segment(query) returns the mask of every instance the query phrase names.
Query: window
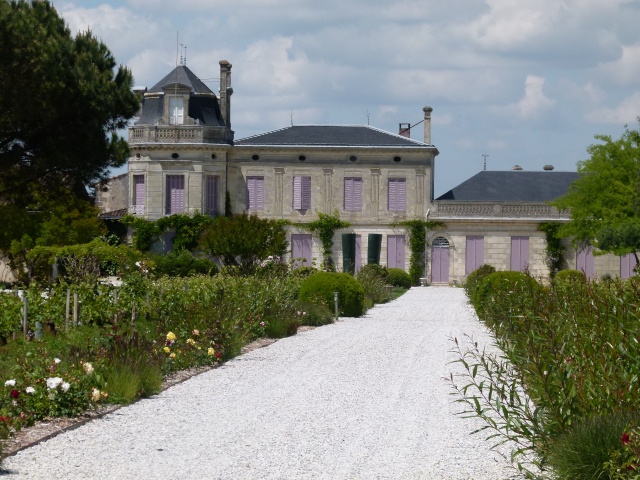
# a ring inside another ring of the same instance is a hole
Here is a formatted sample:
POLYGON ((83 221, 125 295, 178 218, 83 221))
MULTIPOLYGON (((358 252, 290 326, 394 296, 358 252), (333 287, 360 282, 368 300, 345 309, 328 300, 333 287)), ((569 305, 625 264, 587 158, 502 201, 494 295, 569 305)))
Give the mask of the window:
POLYGON ((468 275, 481 266, 484 262, 484 236, 466 236, 466 252, 465 275, 468 275))
POLYGON ((305 210, 311 208, 311 176, 293 176, 293 210, 305 210))
POLYGON ((529 237, 511 237, 511 259, 510 266, 512 271, 519 271, 523 272, 528 266, 529 260, 529 237))
POLYGON ((362 211, 362 177, 348 177, 344 179, 344 211, 362 211))
POLYGON ((387 235, 387 268, 398 268, 405 269, 405 235, 387 235))
POLYGON ((264 176, 247 176, 247 210, 264 210, 264 176))
POLYGON ((218 213, 217 205, 218 191, 218 177, 216 176, 209 175, 206 177, 205 192, 205 213, 208 215, 217 215, 218 213))
POLYGON ((184 99, 181 97, 169 97, 169 117, 170 115, 169 123, 172 125, 182 125, 184 122, 184 99))
POLYGON ((133 194, 132 213, 135 215, 144 215, 145 211, 145 199, 146 195, 145 186, 145 180, 144 175, 133 175, 133 194))
POLYGON ((406 211, 406 179, 402 178, 388 178, 388 211, 406 211))
POLYGON ((185 205, 184 186, 184 175, 166 175, 166 196, 165 213, 168 215, 184 212, 185 205))

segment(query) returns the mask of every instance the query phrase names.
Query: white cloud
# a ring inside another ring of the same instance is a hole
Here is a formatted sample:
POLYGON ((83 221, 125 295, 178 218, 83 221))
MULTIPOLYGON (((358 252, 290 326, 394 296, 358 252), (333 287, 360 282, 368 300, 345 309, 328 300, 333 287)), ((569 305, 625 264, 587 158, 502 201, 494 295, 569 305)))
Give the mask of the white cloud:
POLYGON ((603 80, 608 81, 616 85, 626 87, 637 86, 640 75, 640 43, 635 45, 623 46, 620 58, 614 61, 603 64, 597 70, 603 80))
POLYGON ((633 123, 640 114, 640 92, 637 92, 626 98, 615 107, 612 108, 608 107, 592 111, 586 115, 586 118, 589 122, 603 124, 609 124, 620 125, 633 123))
POLYGON ((535 119, 550 108, 556 104, 555 100, 548 98, 543 91, 545 82, 543 77, 532 75, 528 75, 525 81, 525 89, 524 96, 516 103, 511 104, 505 107, 499 107, 495 110, 511 115, 515 115, 524 120, 535 119))

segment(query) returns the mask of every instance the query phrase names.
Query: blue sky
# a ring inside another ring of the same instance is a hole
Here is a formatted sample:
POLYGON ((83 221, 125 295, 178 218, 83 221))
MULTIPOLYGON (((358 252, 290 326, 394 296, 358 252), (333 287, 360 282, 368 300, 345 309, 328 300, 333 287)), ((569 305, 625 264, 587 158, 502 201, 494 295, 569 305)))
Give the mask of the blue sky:
MULTIPOLYGON (((488 154, 488 170, 506 170, 517 164, 528 170, 540 170, 549 163, 561 171, 575 170, 577 162, 587 158, 586 148, 595 141, 595 133, 620 137, 626 124, 636 129, 640 106, 640 0, 371 0, 135 0, 53 2, 73 32, 89 29, 107 44, 118 61, 132 69, 136 85, 152 86, 176 65, 176 33, 187 48, 187 65, 216 92, 221 58, 232 62, 232 123, 237 139, 290 125, 292 116, 294 124, 368 124, 395 133, 400 122, 414 124, 422 120, 424 105, 433 107, 432 143, 441 151, 436 161, 436 196, 444 192, 483 169, 483 154, 488 154)), ((420 125, 412 131, 412 137, 422 141, 423 131, 420 125)))

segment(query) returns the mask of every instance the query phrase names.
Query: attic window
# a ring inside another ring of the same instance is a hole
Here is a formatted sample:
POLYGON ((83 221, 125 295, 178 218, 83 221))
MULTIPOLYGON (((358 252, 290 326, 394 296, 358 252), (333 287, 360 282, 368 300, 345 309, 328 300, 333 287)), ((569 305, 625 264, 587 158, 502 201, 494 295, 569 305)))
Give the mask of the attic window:
POLYGON ((169 97, 169 108, 170 116, 169 123, 172 125, 182 125, 184 122, 184 99, 181 97, 169 97))

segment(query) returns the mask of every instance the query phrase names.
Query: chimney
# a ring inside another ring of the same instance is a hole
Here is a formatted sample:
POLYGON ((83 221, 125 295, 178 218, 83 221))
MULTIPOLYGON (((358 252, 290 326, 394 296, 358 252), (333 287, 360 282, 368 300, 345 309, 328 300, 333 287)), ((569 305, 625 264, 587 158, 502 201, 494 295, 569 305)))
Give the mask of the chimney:
POLYGON ((431 146, 431 113, 433 110, 433 108, 428 106, 423 107, 424 117, 424 143, 431 146))
POLYGON ((409 123, 400 123, 399 126, 399 135, 405 137, 410 138, 411 130, 411 124, 409 123))
POLYGON ((543 170, 546 171, 550 171, 554 170, 554 166, 549 164, 548 165, 544 165, 543 170))
POLYGON ((233 92, 231 85, 231 70, 232 66, 227 60, 222 60, 219 62, 220 66, 220 107, 223 120, 227 128, 231 129, 230 114, 230 98, 233 92))
POLYGON ((512 170, 515 171, 521 171, 523 170, 523 166, 522 168, 521 166, 516 164, 516 165, 512 167, 512 170))

